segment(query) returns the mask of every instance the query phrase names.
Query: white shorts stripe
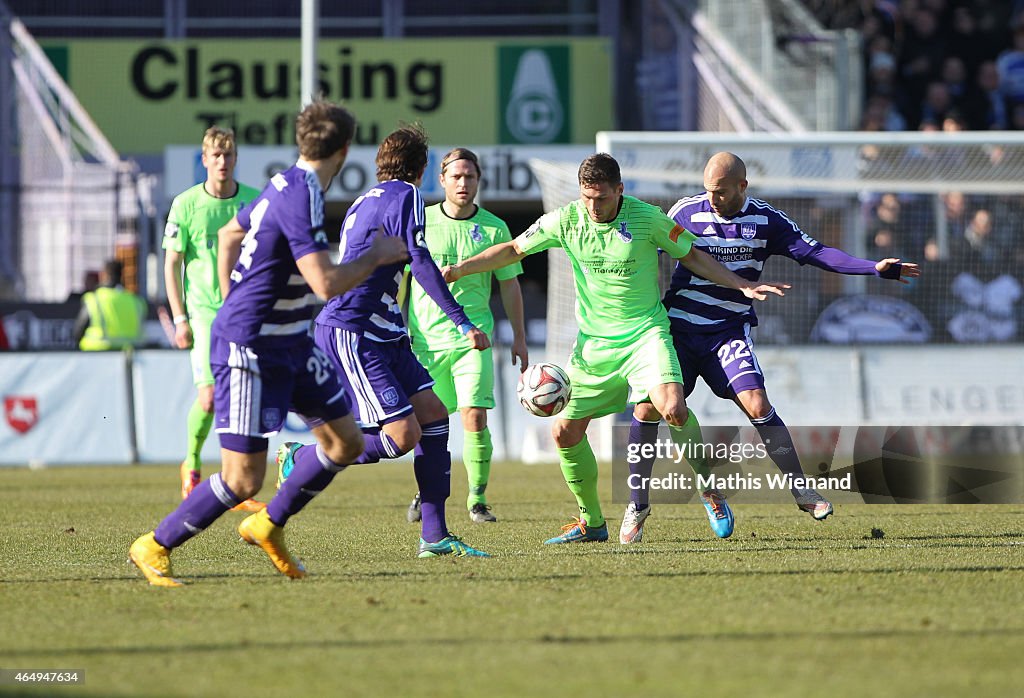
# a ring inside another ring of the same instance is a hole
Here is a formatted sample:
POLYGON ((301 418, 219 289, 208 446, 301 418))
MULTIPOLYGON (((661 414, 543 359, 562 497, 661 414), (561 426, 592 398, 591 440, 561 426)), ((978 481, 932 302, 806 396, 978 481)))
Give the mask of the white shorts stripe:
POLYGON ((353 397, 356 405, 359 421, 368 424, 376 424, 383 418, 385 410, 379 402, 359 359, 358 352, 358 343, 361 337, 356 333, 334 327, 335 345, 335 350, 340 359, 353 391, 353 397))
POLYGON ((730 385, 736 380, 740 377, 747 375, 756 375, 761 372, 754 370, 748 370, 737 374, 730 379, 729 383, 730 385))
POLYGON ((260 427, 261 380, 259 370, 258 358, 251 348, 231 342, 229 346, 229 361, 230 372, 229 387, 230 401, 228 433, 249 436, 265 436, 260 427))

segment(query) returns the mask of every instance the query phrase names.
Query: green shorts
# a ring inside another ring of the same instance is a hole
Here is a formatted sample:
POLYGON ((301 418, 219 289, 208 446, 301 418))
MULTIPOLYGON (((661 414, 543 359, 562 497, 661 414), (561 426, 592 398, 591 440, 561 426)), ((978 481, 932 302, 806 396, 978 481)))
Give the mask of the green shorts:
POLYGON ((215 315, 199 315, 189 319, 193 337, 193 346, 190 352, 191 364, 194 386, 214 385, 214 380, 210 364, 210 351, 211 329, 215 315))
POLYGON ((627 342, 616 342, 579 334, 574 345, 567 370, 572 386, 572 399, 560 417, 568 419, 594 418, 622 412, 630 402, 635 403, 647 399, 651 389, 659 384, 682 383, 683 378, 668 327, 654 326, 635 339, 627 342))
POLYGON ((481 351, 470 348, 432 351, 414 348, 417 357, 435 381, 433 389, 451 415, 458 409, 470 407, 494 408, 494 369, 491 348, 481 351))

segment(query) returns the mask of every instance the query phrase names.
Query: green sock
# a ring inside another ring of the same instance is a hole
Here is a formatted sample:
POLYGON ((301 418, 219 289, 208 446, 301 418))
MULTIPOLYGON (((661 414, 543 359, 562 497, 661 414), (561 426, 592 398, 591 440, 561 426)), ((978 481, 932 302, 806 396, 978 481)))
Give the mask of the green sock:
POLYGON ((483 430, 476 432, 467 431, 464 433, 463 460, 467 473, 469 491, 467 501, 467 508, 471 509, 475 504, 486 504, 485 492, 489 479, 493 446, 489 430, 486 426, 483 430))
POLYGON ((598 527, 604 524, 598 493, 598 467, 595 455, 586 436, 579 443, 571 447, 557 449, 564 478, 569 488, 577 500, 583 521, 587 526, 598 527))
POLYGON ((687 460, 695 475, 706 477, 710 474, 710 468, 707 460, 702 454, 704 453, 703 440, 700 426, 696 416, 692 411, 688 409, 688 416, 684 425, 680 427, 669 425, 669 430, 672 441, 677 445, 684 447, 687 454, 701 454, 687 460))
POLYGON ((186 461, 192 470, 201 471, 201 451, 211 428, 214 418, 214 414, 203 410, 197 398, 188 412, 187 429, 187 452, 186 461))

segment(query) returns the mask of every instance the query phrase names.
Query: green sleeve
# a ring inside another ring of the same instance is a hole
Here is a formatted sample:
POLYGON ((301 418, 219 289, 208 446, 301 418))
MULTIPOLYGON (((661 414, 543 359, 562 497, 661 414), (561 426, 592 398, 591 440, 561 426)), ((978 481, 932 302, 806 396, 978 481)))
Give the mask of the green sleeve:
POLYGON ((521 252, 528 255, 561 245, 561 209, 546 214, 540 218, 524 232, 515 238, 514 242, 521 252))
POLYGON ((178 196, 173 201, 167 218, 162 245, 163 249, 169 249, 183 254, 187 246, 188 236, 188 227, 182 197, 178 196))
POLYGON ((657 245, 674 259, 678 259, 685 256, 691 251, 693 241, 697 238, 694 234, 685 229, 669 217, 659 213, 655 215, 652 222, 653 238, 657 245))

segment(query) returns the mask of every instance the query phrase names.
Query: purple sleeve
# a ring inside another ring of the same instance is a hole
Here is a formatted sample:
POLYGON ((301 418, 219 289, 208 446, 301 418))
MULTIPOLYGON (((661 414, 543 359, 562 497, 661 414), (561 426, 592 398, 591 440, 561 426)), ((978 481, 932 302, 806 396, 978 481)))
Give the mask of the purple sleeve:
POLYGON ((399 229, 405 231, 407 243, 411 259, 410 266, 411 273, 427 294, 443 311, 452 322, 461 329, 464 325, 473 326, 464 309, 453 297, 426 245, 425 236, 425 218, 424 205, 418 189, 413 187, 410 195, 402 197, 402 201, 398 211, 400 218, 399 229))
POLYGON ((900 279, 900 265, 894 264, 882 275, 876 270, 874 261, 854 257, 838 249, 824 245, 812 237, 801 231, 797 224, 780 211, 773 211, 771 216, 775 234, 771 236, 770 254, 781 254, 789 257, 802 264, 809 264, 830 272, 851 275, 872 275, 890 279, 900 279))
POLYGON ((244 230, 248 231, 251 227, 250 222, 250 215, 252 208, 253 202, 250 202, 240 208, 236 216, 239 223, 244 230))
POLYGON ((285 198, 278 212, 280 223, 293 257, 297 260, 311 253, 328 250, 327 238, 323 231, 324 217, 324 204, 323 195, 314 179, 308 176, 304 180, 306 185, 304 189, 296 187, 290 197, 285 198))
POLYGON ((872 275, 890 279, 898 279, 900 275, 900 264, 893 264, 883 275, 878 272, 873 261, 854 257, 838 249, 818 244, 818 249, 806 257, 803 261, 824 270, 842 274, 855 275, 872 275))

